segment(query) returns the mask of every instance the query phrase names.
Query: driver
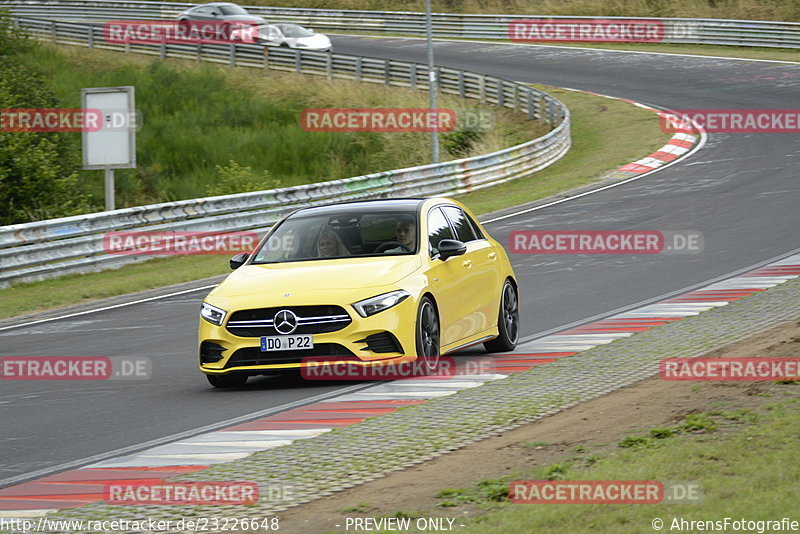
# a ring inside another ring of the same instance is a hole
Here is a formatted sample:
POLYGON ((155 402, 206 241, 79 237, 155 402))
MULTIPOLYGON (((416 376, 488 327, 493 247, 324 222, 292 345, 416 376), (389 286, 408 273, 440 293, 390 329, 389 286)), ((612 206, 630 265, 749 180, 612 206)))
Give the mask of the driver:
POLYGON ((408 248, 396 247, 384 251, 384 253, 400 253, 413 251, 416 239, 416 226, 413 219, 399 219, 396 224, 396 241, 408 248))

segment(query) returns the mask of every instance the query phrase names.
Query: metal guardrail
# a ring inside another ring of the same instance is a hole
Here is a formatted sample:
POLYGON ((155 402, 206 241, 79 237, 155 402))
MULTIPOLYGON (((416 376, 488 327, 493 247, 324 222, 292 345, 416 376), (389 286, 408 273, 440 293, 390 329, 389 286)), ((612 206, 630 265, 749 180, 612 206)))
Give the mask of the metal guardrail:
MULTIPOLYGON (((662 23, 664 30, 663 43, 705 44, 793 48, 800 48, 800 23, 792 22, 673 18, 655 19, 662 23)), ((365 32, 375 34, 424 35, 424 14, 413 12, 391 12, 248 6, 247 10, 272 22, 298 22, 322 31, 365 32)), ((142 1, 82 0, 0 0, 0 7, 8 7, 18 16, 79 21, 125 19, 174 19, 179 12, 195 4, 142 1)), ((621 21, 643 19, 627 17, 582 17, 510 15, 481 15, 436 13, 432 15, 433 34, 437 37, 484 39, 509 39, 509 24, 516 20, 563 21, 592 19, 621 21)))
MULTIPOLYGON (((571 144, 569 112, 563 104, 545 93, 524 85, 482 74, 447 68, 436 68, 440 91, 527 113, 531 119, 547 121, 553 128, 548 134, 526 143, 490 154, 465 159, 338 180, 265 191, 173 202, 9 226, 0 227, 0 288, 16 282, 38 280, 66 274, 102 270, 145 259, 137 256, 104 254, 103 237, 106 232, 124 230, 227 232, 245 230, 265 230, 289 210, 347 199, 379 198, 393 196, 426 196, 464 193, 530 175, 556 161, 566 153, 571 144)), ((403 87, 427 89, 429 77, 427 65, 345 55, 300 51, 246 44, 118 44, 106 42, 102 36, 103 26, 13 17, 13 23, 33 37, 61 44, 75 45, 176 58, 210 61, 236 66, 280 70, 403 87)))

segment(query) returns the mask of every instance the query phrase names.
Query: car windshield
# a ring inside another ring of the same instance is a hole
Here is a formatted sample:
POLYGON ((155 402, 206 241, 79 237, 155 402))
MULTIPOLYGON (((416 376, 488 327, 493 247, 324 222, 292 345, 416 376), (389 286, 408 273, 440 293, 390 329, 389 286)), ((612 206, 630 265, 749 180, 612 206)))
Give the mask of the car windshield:
POLYGON ((248 15, 247 11, 241 7, 237 5, 228 5, 224 6, 220 6, 220 9, 223 15, 248 15))
POLYGON ((313 32, 301 26, 292 24, 286 24, 284 25, 280 25, 278 26, 283 33, 285 37, 294 38, 300 38, 312 36, 313 32))
POLYGON ((409 255, 417 252, 417 219, 415 213, 382 211, 378 212, 348 212, 340 215, 294 216, 284 221, 277 227, 255 253, 254 264, 265 263, 273 263, 371 256, 409 255))

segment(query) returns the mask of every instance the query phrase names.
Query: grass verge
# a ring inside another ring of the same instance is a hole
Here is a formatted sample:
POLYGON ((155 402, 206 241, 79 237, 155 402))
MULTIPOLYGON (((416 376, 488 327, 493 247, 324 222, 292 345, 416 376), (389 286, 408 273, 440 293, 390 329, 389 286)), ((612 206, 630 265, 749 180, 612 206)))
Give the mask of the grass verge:
MULTIPOLYGON (((653 113, 620 101, 574 92, 542 87, 570 107, 572 115, 573 146, 569 153, 557 163, 531 177, 460 197, 477 214, 484 213, 534 200, 597 180, 603 173, 651 153, 665 143, 669 136, 659 129, 657 118, 653 113)), ((46 281, 22 284, 0 290, 0 299, 5 305, 0 308, 0 319, 57 307, 223 274, 229 272, 227 257, 211 256, 190 256, 157 259, 111 271, 69 276, 46 281)), ((498 128, 514 127, 498 122, 498 128)))
MULTIPOLYGON (((309 108, 427 107, 426 92, 348 81, 331 81, 319 76, 304 76, 250 68, 236 68, 184 60, 161 60, 149 56, 42 44, 26 51, 24 61, 45 74, 62 108, 80 108, 80 88, 135 85, 137 106, 142 115, 142 127, 137 133, 137 168, 116 171, 117 206, 124 207, 331 180, 416 165, 430 160, 429 137, 426 133, 330 132, 304 132, 300 119, 302 111, 309 108)), ((485 153, 543 135, 548 127, 509 110, 497 110, 495 119, 506 128, 486 130, 467 137, 460 132, 443 133, 443 161, 485 153)), ((80 181, 96 210, 102 209, 103 179, 100 171, 80 171, 80 181)), ((444 95, 440 106, 453 109, 459 117, 467 110, 485 108, 476 101, 444 95)), ((72 133, 71 151, 80 159, 80 134, 72 133)))
POLYGON ((439 491, 440 506, 446 508, 466 503, 478 505, 490 511, 474 519, 460 532, 485 534, 509 532, 584 532, 592 534, 650 531, 654 518, 662 519, 665 530, 682 530, 674 526, 677 519, 714 521, 726 518, 756 520, 779 520, 787 515, 800 495, 797 483, 800 478, 800 468, 794 460, 796 444, 800 436, 797 385, 786 387, 783 398, 756 410, 717 410, 687 416, 680 424, 666 428, 655 428, 641 436, 630 436, 604 453, 598 455, 583 447, 573 458, 547 467, 494 480, 482 480, 467 488, 446 488, 439 491), (700 483, 703 494, 701 501, 684 504, 594 505, 561 504, 523 505, 509 503, 507 497, 508 482, 517 479, 544 480, 653 480, 700 483), (780 476, 776 476, 776 466, 780 466, 780 476))

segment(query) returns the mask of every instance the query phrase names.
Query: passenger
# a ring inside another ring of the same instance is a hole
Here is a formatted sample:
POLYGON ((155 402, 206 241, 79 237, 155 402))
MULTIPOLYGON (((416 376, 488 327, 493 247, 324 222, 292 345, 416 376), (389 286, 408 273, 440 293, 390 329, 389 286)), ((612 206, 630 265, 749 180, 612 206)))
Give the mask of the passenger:
POLYGON ((351 255, 346 248, 336 232, 330 229, 326 229, 322 233, 318 241, 317 248, 317 253, 318 257, 338 257, 351 255))

